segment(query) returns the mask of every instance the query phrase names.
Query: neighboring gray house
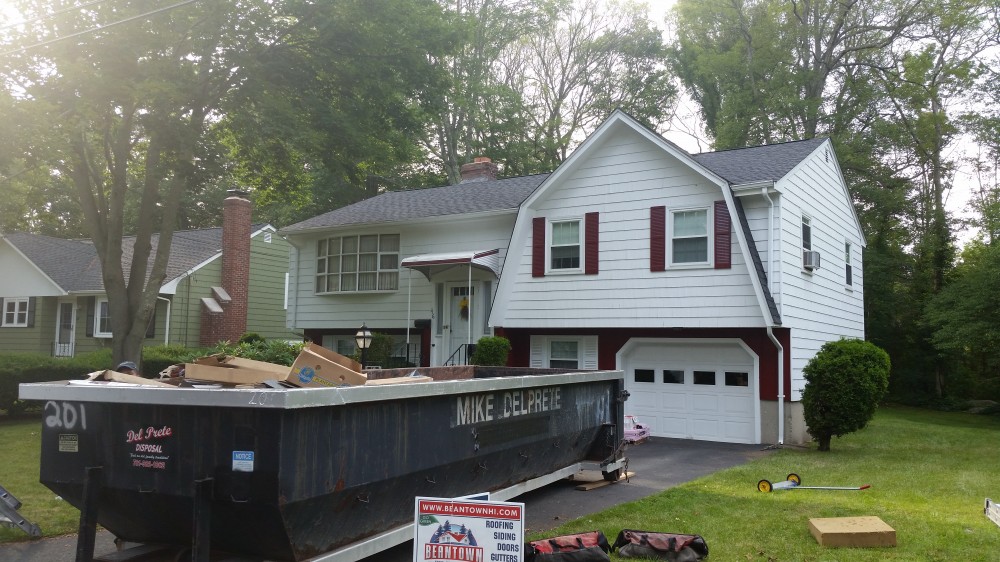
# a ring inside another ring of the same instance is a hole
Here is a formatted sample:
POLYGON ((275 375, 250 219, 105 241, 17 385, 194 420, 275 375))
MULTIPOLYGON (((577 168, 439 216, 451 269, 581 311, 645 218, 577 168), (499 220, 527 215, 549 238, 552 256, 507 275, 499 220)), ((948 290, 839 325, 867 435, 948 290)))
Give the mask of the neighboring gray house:
MULTIPOLYGON (((240 195, 225 200, 223 227, 175 232, 165 279, 147 335, 146 345, 175 344, 194 347, 237 338, 248 330, 269 338, 294 339, 293 332, 285 327, 285 299, 289 244, 276 234, 274 226, 250 223, 250 202, 240 195)), ((0 310, 0 351, 41 353, 65 357, 110 346, 111 336, 106 297, 96 250, 90 240, 68 240, 27 233, 0 234, 0 310)), ((126 273, 131 262, 133 237, 123 240, 123 263, 126 273)), ((158 238, 155 234, 152 240, 154 254, 158 238)))
POLYGON ((499 334, 512 340, 511 366, 625 370, 630 397, 625 406, 659 436, 751 443, 806 439, 801 406, 802 369, 823 343, 845 337, 864 338, 862 252, 865 242, 830 140, 820 138, 760 147, 691 155, 617 110, 553 174, 496 180, 496 167, 487 158, 465 166, 463 183, 439 188, 387 193, 282 229, 293 246, 288 324, 328 347, 353 352, 353 334, 361 324, 400 340, 402 353, 427 366, 461 362, 470 343, 484 335, 499 334))

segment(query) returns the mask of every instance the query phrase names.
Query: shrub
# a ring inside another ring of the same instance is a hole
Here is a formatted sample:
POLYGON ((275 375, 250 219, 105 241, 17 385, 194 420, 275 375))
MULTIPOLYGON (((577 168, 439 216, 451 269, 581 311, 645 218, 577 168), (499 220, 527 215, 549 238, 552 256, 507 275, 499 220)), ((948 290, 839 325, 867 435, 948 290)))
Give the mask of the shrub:
POLYGON ((303 343, 294 343, 283 340, 262 340, 252 340, 232 345, 225 342, 219 344, 211 353, 222 353, 228 355, 287 366, 291 366, 303 347, 303 343))
POLYGON ((829 451, 832 437, 844 435, 864 428, 873 417, 879 403, 888 391, 890 360, 886 352, 872 343, 856 339, 827 342, 803 369, 806 384, 802 397, 805 421, 813 438, 819 442, 819 451, 829 451))
POLYGON ((477 343, 472 357, 470 363, 474 365, 485 366, 506 366, 509 353, 512 348, 509 340, 503 337, 495 336, 487 336, 479 339, 477 343))

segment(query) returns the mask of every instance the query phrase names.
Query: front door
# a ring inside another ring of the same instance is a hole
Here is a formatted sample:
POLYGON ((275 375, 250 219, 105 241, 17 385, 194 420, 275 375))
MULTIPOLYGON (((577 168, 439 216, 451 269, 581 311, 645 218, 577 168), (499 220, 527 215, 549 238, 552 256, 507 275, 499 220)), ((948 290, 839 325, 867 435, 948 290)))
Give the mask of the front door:
POLYGON ((64 356, 69 357, 74 356, 76 303, 72 301, 60 301, 57 308, 56 331, 56 335, 53 353, 54 356, 64 356))
POLYGON ((468 358, 466 352, 467 348, 460 347, 470 342, 470 330, 472 330, 472 342, 474 342, 476 333, 472 325, 482 320, 475 318, 473 310, 473 301, 476 295, 474 286, 470 295, 470 287, 466 284, 448 284, 446 301, 448 310, 447 317, 449 323, 445 326, 444 334, 447 340, 446 345, 451 364, 466 364, 468 358))

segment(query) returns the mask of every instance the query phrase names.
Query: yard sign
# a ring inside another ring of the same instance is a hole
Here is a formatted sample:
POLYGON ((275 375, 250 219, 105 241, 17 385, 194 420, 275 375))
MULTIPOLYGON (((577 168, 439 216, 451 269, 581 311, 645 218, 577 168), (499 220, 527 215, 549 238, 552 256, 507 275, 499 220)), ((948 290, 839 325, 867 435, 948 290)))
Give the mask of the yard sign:
POLYGON ((461 499, 416 497, 415 504, 414 562, 523 562, 523 523, 524 503, 482 501, 461 499))

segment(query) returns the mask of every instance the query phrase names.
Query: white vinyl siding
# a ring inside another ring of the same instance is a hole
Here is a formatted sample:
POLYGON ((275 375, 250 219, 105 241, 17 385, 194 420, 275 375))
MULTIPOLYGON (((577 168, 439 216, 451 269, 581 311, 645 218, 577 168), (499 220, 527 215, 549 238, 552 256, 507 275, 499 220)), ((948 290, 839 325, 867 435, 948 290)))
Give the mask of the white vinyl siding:
MULTIPOLYGON (((650 272, 649 261, 651 248, 650 205, 662 205, 667 209, 666 220, 670 222, 670 211, 707 210, 724 197, 721 188, 634 131, 624 130, 610 135, 546 190, 522 215, 522 220, 510 242, 510 253, 498 290, 498 297, 490 321, 493 326, 557 329, 582 327, 631 328, 691 327, 696 328, 737 327, 764 327, 763 314, 736 236, 732 238, 732 268, 716 270, 702 264, 673 266, 666 255, 667 272, 650 272), (600 275, 532 277, 531 222, 537 216, 553 221, 568 216, 582 216, 589 212, 600 212, 600 275)), ((708 253, 703 264, 713 261, 711 210, 707 214, 708 253)), ((673 231, 667 226, 667 249, 673 231)))
MULTIPOLYGON (((399 291, 388 292, 315 294, 317 238, 303 238, 295 240, 300 245, 299 260, 293 262, 291 289, 295 297, 290 299, 288 315, 292 326, 295 330, 314 329, 348 329, 354 331, 364 322, 373 330, 404 330, 416 320, 432 320, 432 334, 442 335, 441 311, 435 305, 435 284, 468 282, 469 268, 461 264, 435 276, 431 282, 419 272, 406 268, 399 269, 399 291)), ((440 219, 399 226, 400 243, 399 260, 412 256, 476 250, 499 249, 502 265, 510 238, 515 216, 513 211, 502 215, 451 220, 446 228, 442 228, 440 219)), ((496 276, 482 269, 472 268, 472 281, 478 286, 496 287, 496 276)), ((367 234, 374 231, 358 228, 353 234, 367 234)), ((491 292, 486 300, 493 301, 491 292)), ((479 323, 479 309, 475 315, 479 323)))
POLYGON ((824 146, 801 163, 775 186, 781 194, 780 234, 789 242, 781 247, 780 265, 782 326, 791 329, 791 347, 787 351, 791 361, 791 386, 789 393, 792 400, 799 400, 805 384, 801 371, 824 343, 844 338, 864 338, 863 300, 864 296, 862 264, 859 253, 865 242, 857 228, 850 197, 843 184, 835 160, 824 158, 828 147, 824 146), (820 253, 823 267, 806 274, 803 269, 802 217, 809 218, 809 249, 820 253), (851 290, 845 290, 846 243, 851 244, 851 265, 852 281, 851 290))

